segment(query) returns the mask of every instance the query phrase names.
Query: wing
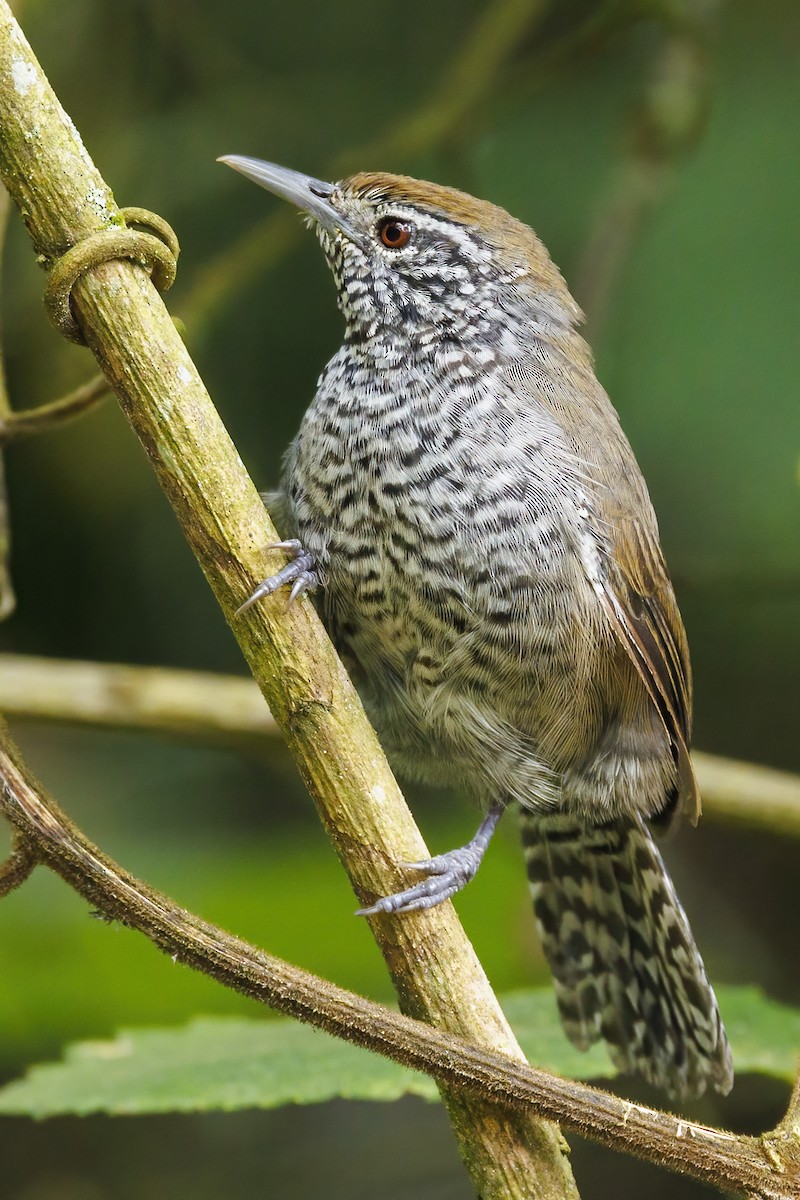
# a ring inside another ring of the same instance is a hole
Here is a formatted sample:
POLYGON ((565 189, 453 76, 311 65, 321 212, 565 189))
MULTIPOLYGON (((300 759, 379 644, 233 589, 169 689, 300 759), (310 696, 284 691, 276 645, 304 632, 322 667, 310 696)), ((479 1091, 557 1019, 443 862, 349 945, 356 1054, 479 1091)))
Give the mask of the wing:
POLYGON ((696 825, 701 810, 699 794, 689 754, 691 731, 691 675, 686 637, 669 576, 656 535, 637 520, 629 518, 614 522, 610 555, 605 576, 597 585, 597 590, 612 626, 636 669, 657 709, 669 737, 678 770, 679 798, 683 810, 696 825))
POLYGON ((588 577, 616 635, 633 664, 659 714, 669 738, 678 771, 678 799, 682 809, 695 824, 700 816, 700 798, 688 750, 691 732, 691 674, 685 633, 659 542, 657 523, 644 480, 630 445, 621 428, 617 414, 595 376, 591 351, 575 331, 564 328, 541 335, 519 372, 527 377, 533 409, 547 414, 560 431, 567 453, 559 466, 565 479, 572 477, 575 491, 587 495, 593 516, 588 518, 601 569, 589 558, 585 562, 588 577), (550 377, 551 386, 543 389, 538 382, 543 372, 550 377))

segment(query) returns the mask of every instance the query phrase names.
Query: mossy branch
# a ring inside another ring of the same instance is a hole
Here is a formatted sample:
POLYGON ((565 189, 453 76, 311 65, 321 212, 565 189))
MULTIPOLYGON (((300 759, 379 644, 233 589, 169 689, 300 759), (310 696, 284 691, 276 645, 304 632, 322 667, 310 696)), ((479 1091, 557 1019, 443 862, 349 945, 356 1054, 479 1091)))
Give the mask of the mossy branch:
MULTIPOLYGON (((362 904, 401 887, 399 863, 429 856, 352 686, 308 600, 287 608, 282 600, 256 606, 238 621, 234 611, 267 572, 280 566, 280 557, 262 550, 277 538, 257 493, 145 268, 127 261, 109 261, 86 270, 72 290, 74 316, 139 439, 281 729, 362 904)), ((58 101, 6 3, 0 0, 0 172, 22 215, 40 261, 51 265, 73 245, 104 229, 119 229, 122 222, 115 200, 58 101)), ((484 1048, 521 1058, 521 1053, 450 903, 400 920, 378 916, 370 923, 394 979, 403 1011, 449 1029, 484 1048)), ((570 1197, 577 1194, 557 1127, 444 1085, 442 1094, 476 1190, 483 1197, 570 1197)))

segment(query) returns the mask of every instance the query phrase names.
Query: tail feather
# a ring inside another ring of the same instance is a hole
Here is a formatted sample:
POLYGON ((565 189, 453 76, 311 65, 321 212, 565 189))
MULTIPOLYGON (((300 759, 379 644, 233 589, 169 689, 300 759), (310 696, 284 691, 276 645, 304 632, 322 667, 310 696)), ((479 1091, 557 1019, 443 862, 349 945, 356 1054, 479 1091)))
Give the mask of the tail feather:
POLYGON ((537 816, 523 811, 521 818, 523 840, 536 917, 544 950, 551 967, 562 1023, 571 1041, 582 1049, 601 1039, 607 1043, 612 1060, 621 1071, 637 1072, 675 1096, 700 1095, 709 1083, 724 1095, 733 1083, 731 1056, 715 998, 685 915, 654 842, 641 818, 623 818, 597 827, 584 827, 565 816, 537 816))

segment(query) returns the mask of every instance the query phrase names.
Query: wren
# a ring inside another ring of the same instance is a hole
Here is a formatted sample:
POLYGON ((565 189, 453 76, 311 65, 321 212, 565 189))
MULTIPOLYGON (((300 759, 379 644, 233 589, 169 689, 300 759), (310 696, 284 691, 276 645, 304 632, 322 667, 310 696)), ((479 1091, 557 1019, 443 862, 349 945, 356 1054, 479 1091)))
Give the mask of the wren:
POLYGON ((290 560, 241 607, 290 585, 292 597, 314 587, 325 624, 347 661, 392 763, 407 776, 464 790, 486 814, 469 844, 416 865, 408 889, 376 901, 366 912, 401 913, 438 904, 473 878, 503 809, 517 807, 535 914, 566 1034, 580 1048, 604 1039, 619 1070, 635 1071, 675 1096, 701 1094, 709 1084, 725 1094, 733 1084, 731 1056, 715 998, 688 923, 650 831, 685 815, 695 823, 701 808, 689 755, 692 695, 688 648, 646 484, 579 331, 582 314, 535 232, 499 208, 453 189, 393 174, 363 173, 331 184, 259 160, 232 156, 221 160, 302 210, 316 232, 333 275, 345 324, 344 343, 321 373, 317 393, 287 454, 281 494, 270 505, 290 560))

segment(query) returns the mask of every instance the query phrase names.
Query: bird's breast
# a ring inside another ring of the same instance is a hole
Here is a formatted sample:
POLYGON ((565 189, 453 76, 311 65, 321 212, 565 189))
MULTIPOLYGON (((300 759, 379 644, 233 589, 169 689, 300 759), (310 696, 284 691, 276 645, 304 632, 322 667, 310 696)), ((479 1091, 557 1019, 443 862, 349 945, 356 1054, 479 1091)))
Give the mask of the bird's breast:
POLYGON ((286 489, 296 534, 319 559, 324 580, 324 601, 332 623, 341 627, 361 658, 379 655, 407 664, 413 658, 445 660, 465 637, 498 645, 522 640, 531 648, 573 636, 575 599, 593 603, 577 551, 580 496, 571 494, 567 473, 559 468, 552 425, 532 405, 519 403, 491 370, 448 373, 401 366, 379 373, 337 357, 328 367, 287 459, 286 489))

